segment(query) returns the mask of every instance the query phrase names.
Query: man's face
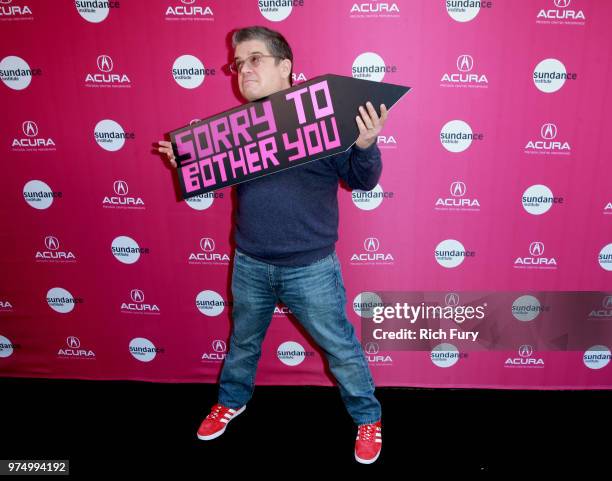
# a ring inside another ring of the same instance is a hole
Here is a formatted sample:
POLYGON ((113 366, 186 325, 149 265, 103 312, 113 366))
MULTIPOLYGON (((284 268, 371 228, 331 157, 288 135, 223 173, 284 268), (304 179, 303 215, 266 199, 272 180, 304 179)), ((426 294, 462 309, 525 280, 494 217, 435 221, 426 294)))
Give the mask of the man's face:
MULTIPOLYGON (((288 78, 290 73, 291 63, 287 58, 276 64, 277 59, 272 57, 262 57, 257 67, 253 67, 249 61, 244 63, 241 70, 238 75, 238 83, 239 89, 243 97, 249 101, 253 101, 290 87, 288 78)), ((257 40, 250 40, 238 44, 235 49, 234 56, 236 61, 244 61, 253 54, 271 55, 263 41, 257 40)))

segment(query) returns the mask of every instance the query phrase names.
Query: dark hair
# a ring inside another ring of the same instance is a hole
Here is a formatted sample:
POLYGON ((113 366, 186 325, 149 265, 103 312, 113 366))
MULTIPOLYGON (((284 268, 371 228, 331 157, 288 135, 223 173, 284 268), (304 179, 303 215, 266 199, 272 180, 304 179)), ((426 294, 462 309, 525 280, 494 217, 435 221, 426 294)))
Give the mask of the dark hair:
POLYGON ((234 48, 240 43, 251 40, 259 40, 264 42, 271 55, 277 56, 275 63, 277 66, 281 59, 289 59, 291 62, 291 68, 289 78, 290 86, 293 82, 292 76, 293 70, 293 54, 290 46, 281 33, 262 26, 253 26, 235 30, 232 36, 232 47, 234 48))

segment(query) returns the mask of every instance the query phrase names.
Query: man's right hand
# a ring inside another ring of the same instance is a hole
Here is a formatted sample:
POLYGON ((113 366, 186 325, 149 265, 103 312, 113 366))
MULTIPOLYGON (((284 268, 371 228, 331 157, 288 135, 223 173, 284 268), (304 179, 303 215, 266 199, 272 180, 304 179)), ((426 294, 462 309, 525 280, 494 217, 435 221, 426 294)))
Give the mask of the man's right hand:
POLYGON ((158 143, 159 147, 158 146, 158 151, 166 155, 171 165, 176 169, 177 165, 174 154, 172 149, 171 142, 167 141, 160 140, 158 143))

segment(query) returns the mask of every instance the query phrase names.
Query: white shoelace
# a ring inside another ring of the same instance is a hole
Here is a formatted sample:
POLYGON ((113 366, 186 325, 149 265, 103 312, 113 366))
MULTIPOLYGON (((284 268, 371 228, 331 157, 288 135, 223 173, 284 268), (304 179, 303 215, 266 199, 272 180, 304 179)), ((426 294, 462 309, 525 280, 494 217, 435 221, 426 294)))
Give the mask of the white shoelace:
POLYGON ((217 419, 218 415, 220 412, 222 408, 221 406, 217 406, 217 408, 206 417, 209 419, 217 419))
POLYGON ((373 437, 377 430, 377 428, 372 424, 366 424, 368 425, 363 425, 359 427, 359 438, 363 440, 370 441, 371 441, 373 437))

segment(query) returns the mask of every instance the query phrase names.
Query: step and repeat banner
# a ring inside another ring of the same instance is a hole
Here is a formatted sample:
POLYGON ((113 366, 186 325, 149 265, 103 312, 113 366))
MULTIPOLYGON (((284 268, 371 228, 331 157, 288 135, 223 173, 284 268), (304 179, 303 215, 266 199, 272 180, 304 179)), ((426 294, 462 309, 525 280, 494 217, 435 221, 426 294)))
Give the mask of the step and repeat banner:
MULTIPOLYGON (((361 340, 377 386, 465 387, 523 389, 612 389, 612 158, 611 33, 612 3, 605 0, 400 0, 396 1, 314 0, 78 0, 74 1, 0 0, 1 191, 0 218, 0 376, 217 383, 231 333, 234 193, 230 187, 182 200, 176 173, 157 152, 155 143, 171 131, 241 105, 236 79, 225 69, 233 55, 229 42, 232 29, 260 24, 282 32, 293 47, 295 83, 331 74, 413 87, 392 110, 378 141, 384 165, 380 183, 369 192, 339 189, 340 223, 337 246, 347 295, 346 313, 361 340)), ((324 353, 315 345, 286 306, 278 304, 265 340, 256 381, 260 385, 334 385, 324 353)))

